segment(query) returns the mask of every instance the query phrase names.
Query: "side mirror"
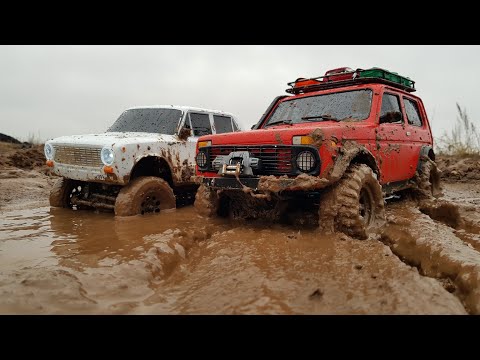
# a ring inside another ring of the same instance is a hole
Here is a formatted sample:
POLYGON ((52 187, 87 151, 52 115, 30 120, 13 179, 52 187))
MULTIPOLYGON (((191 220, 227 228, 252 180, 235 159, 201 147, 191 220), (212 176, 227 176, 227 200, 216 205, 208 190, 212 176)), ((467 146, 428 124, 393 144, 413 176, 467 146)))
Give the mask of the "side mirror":
POLYGON ((395 122, 401 122, 402 120, 402 114, 399 112, 395 112, 394 116, 395 122))
POLYGON ((186 125, 179 131, 178 136, 180 139, 181 140, 186 140, 188 137, 192 136, 192 131, 188 125, 186 125))
POLYGON ((385 123, 401 123, 402 121, 402 115, 400 112, 396 111, 395 112, 391 111, 393 112, 389 112, 380 117, 380 124, 385 123))

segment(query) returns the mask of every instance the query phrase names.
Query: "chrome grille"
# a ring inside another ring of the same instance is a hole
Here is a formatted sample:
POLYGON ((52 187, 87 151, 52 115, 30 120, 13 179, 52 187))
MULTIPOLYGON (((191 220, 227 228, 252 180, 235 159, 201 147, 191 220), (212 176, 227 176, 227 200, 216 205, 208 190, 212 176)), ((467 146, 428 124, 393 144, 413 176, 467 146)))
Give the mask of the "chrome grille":
POLYGON ((59 163, 66 164, 83 166, 94 167, 99 167, 103 166, 100 156, 101 148, 80 147, 53 145, 55 152, 54 161, 59 163))

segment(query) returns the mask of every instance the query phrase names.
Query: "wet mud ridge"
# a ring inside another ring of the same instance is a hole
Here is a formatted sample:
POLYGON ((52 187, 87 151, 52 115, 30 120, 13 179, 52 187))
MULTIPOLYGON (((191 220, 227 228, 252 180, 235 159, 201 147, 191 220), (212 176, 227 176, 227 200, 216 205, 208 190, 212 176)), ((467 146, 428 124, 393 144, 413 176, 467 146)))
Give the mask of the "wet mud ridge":
POLYGON ((461 300, 466 310, 472 314, 480 315, 480 226, 478 208, 470 205, 458 204, 444 200, 421 202, 418 208, 407 203, 397 203, 388 207, 388 222, 379 239, 389 246, 394 254, 398 256, 404 262, 417 268, 420 274, 439 280, 447 290, 461 300))

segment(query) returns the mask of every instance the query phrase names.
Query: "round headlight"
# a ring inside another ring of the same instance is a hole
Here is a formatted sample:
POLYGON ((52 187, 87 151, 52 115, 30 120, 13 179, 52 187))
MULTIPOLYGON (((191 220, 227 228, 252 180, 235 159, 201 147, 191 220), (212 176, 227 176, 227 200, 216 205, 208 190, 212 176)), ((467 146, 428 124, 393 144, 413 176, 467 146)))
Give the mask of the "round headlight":
POLYGON ((114 161, 114 153, 112 149, 104 147, 101 151, 101 158, 102 162, 106 165, 112 165, 114 161))
POLYGON ((308 172, 314 169, 316 162, 314 155, 309 151, 301 151, 297 156, 296 160, 297 166, 300 170, 304 172, 308 172))
POLYGON ((206 167, 207 163, 207 157, 205 153, 206 152, 201 151, 197 154, 196 158, 196 162, 199 167, 202 168, 206 167))
POLYGON ((48 143, 44 145, 44 153, 47 160, 52 160, 54 156, 54 149, 52 145, 48 143))

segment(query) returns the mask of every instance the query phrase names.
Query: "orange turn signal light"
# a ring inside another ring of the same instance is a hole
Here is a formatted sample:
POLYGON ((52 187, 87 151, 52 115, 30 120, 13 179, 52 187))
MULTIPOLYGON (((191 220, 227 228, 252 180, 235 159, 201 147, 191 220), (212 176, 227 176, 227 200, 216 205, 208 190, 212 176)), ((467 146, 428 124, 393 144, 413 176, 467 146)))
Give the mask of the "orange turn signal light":
POLYGON ((112 174, 114 171, 113 167, 109 166, 104 166, 103 170, 105 173, 112 174))
POLYGON ((48 167, 53 167, 54 165, 54 161, 52 160, 48 160, 47 159, 46 164, 48 167))

